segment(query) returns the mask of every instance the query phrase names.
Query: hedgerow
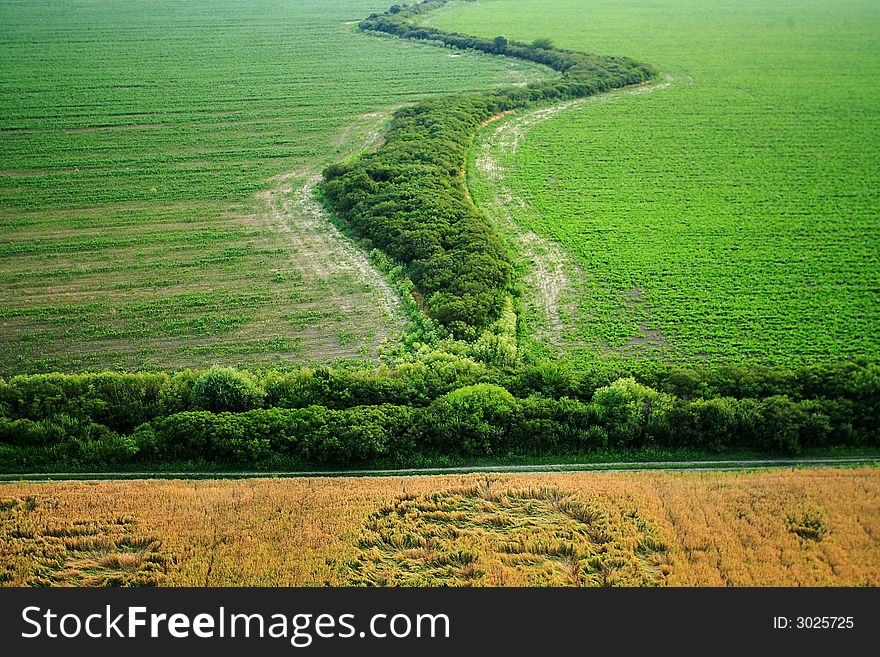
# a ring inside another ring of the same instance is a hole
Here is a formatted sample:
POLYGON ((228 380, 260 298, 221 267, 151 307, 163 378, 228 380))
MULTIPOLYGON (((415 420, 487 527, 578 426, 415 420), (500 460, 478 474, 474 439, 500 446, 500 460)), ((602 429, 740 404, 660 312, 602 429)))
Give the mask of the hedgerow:
POLYGON ((448 458, 488 458, 513 455, 585 454, 603 450, 635 450, 650 447, 718 452, 745 450, 770 454, 794 454, 806 449, 880 447, 880 365, 847 363, 794 371, 740 367, 698 372, 667 365, 630 375, 622 371, 573 372, 558 364, 547 364, 505 372, 465 359, 440 354, 426 361, 379 372, 341 372, 325 369, 231 375, 248 381, 255 409, 206 411, 195 384, 213 371, 173 374, 96 374, 19 376, 0 384, 0 470, 131 467, 184 462, 253 467, 279 460, 304 466, 366 466, 377 463, 432 462, 448 458))
POLYGON ((556 79, 498 91, 447 96, 396 111, 382 147, 357 159, 325 168, 322 192, 335 211, 359 235, 366 238, 390 257, 405 264, 409 275, 424 299, 424 310, 457 338, 473 340, 502 312, 513 273, 511 257, 498 237, 468 198, 462 173, 470 145, 482 122, 500 113, 548 101, 581 97, 648 80, 656 74, 651 67, 626 58, 600 56, 497 39, 492 40, 446 32, 409 23, 406 19, 444 4, 446 0, 427 0, 421 4, 373 15, 359 24, 361 30, 391 34, 400 38, 435 41, 454 48, 469 49, 542 63, 562 74, 556 79))

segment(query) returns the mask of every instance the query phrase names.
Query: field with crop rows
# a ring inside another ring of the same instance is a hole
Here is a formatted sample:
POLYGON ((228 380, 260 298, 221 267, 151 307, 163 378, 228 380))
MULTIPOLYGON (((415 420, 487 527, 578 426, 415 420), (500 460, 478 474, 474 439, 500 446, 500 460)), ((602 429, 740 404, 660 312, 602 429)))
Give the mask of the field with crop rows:
POLYGON ((471 166, 469 183, 478 206, 505 206, 530 239, 514 238, 539 272, 530 276, 540 298, 532 307, 532 332, 552 335, 554 321, 561 325, 559 343, 574 360, 653 358, 683 362, 733 363, 743 361, 792 366, 880 354, 877 326, 880 319, 880 167, 880 85, 880 7, 869 0, 804 0, 768 3, 755 0, 662 0, 647 5, 636 0, 557 0, 549 8, 532 0, 491 0, 448 5, 423 19, 431 26, 485 36, 500 34, 525 41, 549 36, 558 47, 629 56, 651 63, 673 79, 652 93, 617 94, 600 101, 585 101, 537 120, 515 115, 484 129, 478 148, 491 147, 502 182, 471 166), (521 125, 518 139, 491 140, 499 128, 521 125), (558 299, 548 319, 546 297, 548 285, 558 299))
POLYGON ((135 583, 169 585, 555 585, 725 586, 730 585, 880 585, 880 469, 804 470, 727 473, 608 473, 442 476, 405 478, 94 482, 0 484, 0 580, 3 584, 94 585, 135 583))
POLYGON ((250 367, 292 360, 372 358, 383 339, 393 341, 402 321, 393 296, 357 250, 343 246, 308 194, 321 167, 375 142, 391 108, 431 95, 526 81, 549 74, 539 66, 471 53, 444 53, 436 48, 358 34, 351 23, 387 6, 374 0, 213 2, 123 2, 29 0, 0 2, 0 45, 5 53, 0 71, 0 371, 4 375, 55 370, 165 368, 223 363, 250 367))

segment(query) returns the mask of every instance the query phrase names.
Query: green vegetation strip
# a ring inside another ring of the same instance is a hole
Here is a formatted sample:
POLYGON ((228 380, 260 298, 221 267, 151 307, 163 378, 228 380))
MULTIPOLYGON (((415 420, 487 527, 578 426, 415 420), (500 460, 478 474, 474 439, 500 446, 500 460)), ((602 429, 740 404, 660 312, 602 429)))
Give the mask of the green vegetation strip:
POLYGON ((577 373, 551 364, 505 371, 466 359, 441 354, 391 371, 337 372, 325 369, 250 374, 222 367, 202 372, 20 376, 0 384, 0 472, 172 469, 183 463, 188 470, 279 470, 454 466, 481 459, 492 462, 641 451, 641 460, 653 460, 665 453, 800 455, 816 449, 825 454, 836 448, 871 450, 879 446, 878 365, 842 365, 796 371, 731 368, 699 373, 665 365, 635 377, 610 378, 607 370, 577 373))
POLYGON ((338 213, 352 228, 392 258, 407 265, 409 275, 424 298, 424 309, 456 338, 474 339, 503 313, 514 273, 510 255, 483 215, 474 207, 465 190, 464 171, 468 150, 479 128, 494 116, 543 102, 583 97, 651 79, 656 74, 652 67, 621 57, 600 56, 553 48, 545 39, 528 45, 499 36, 491 39, 456 34, 414 24, 406 20, 446 4, 449 0, 426 0, 409 8, 393 7, 385 14, 374 14, 358 26, 363 30, 386 33, 402 38, 435 42, 455 48, 480 51, 545 64, 561 74, 557 79, 490 92, 453 95, 427 101, 396 111, 382 147, 363 157, 327 167, 322 191, 338 213))

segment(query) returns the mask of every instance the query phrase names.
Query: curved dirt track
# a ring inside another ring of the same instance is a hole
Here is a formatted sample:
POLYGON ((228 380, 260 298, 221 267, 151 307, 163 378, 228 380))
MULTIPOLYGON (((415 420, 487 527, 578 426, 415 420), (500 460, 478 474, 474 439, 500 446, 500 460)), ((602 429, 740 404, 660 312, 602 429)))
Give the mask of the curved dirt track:
MULTIPOLYGON (((315 190, 321 179, 320 169, 316 166, 275 177, 276 185, 258 195, 264 205, 259 220, 277 236, 305 281, 312 286, 326 285, 333 280, 348 280, 341 288, 349 295, 336 300, 340 307, 364 325, 360 330, 372 332, 371 342, 374 346, 391 339, 400 332, 406 320, 398 294, 379 271, 374 268, 367 255, 355 242, 344 235, 331 221, 326 211, 315 198, 315 190)), ((336 145, 349 155, 372 148, 381 139, 383 123, 391 116, 389 112, 364 114, 340 133, 336 145)), ((309 348, 327 358, 345 358, 358 357, 357 345, 341 346, 323 334, 308 335, 309 348)))
POLYGON ((566 110, 582 108, 594 103, 611 102, 625 96, 646 94, 668 89, 676 79, 666 73, 661 80, 574 100, 512 116, 498 115, 495 120, 504 118, 480 144, 474 155, 474 165, 478 174, 490 183, 494 194, 480 204, 480 208, 500 230, 514 242, 522 258, 530 263, 524 279, 531 296, 531 302, 543 321, 535 337, 559 347, 563 340, 564 316, 573 310, 570 298, 574 289, 583 285, 582 273, 565 251, 556 241, 542 236, 520 225, 515 218, 517 214, 528 209, 528 202, 515 194, 505 181, 505 169, 501 162, 500 153, 513 154, 529 130, 566 110))

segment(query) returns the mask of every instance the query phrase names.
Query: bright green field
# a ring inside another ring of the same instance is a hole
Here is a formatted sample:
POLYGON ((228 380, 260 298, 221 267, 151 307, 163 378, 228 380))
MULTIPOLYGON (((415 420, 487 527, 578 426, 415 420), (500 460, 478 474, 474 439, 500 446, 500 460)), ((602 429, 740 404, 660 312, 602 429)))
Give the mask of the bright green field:
POLYGON ((51 370, 199 366, 215 362, 251 366, 299 360, 371 357, 400 321, 375 301, 375 281, 335 266, 334 241, 315 228, 274 219, 258 193, 281 184, 272 177, 291 172, 293 184, 359 147, 378 129, 390 108, 431 95, 519 82, 548 74, 541 67, 468 53, 451 55, 437 48, 359 34, 350 23, 387 7, 384 0, 1 0, 0 5, 0 345, 0 375, 51 370))
MULTIPOLYGON (((527 204, 514 218, 527 228, 561 243, 580 272, 575 278, 575 309, 568 318, 563 343, 575 359, 659 358, 677 361, 733 362, 742 360, 789 365, 880 354, 880 38, 880 4, 873 0, 592 0, 484 0, 478 3, 457 3, 429 16, 425 22, 446 29, 487 36, 501 34, 526 41, 547 36, 559 47, 630 56, 653 64, 675 78, 670 88, 566 111, 530 129, 515 154, 499 153, 509 187, 527 204)), ((488 201, 494 191, 481 181, 471 181, 477 203, 488 201)))

